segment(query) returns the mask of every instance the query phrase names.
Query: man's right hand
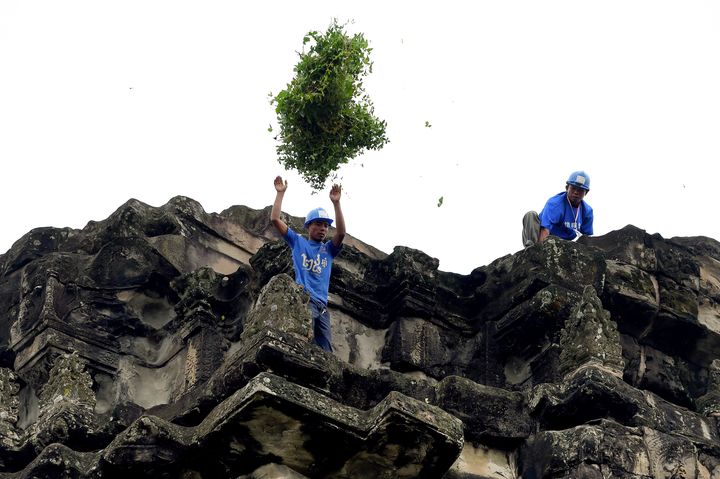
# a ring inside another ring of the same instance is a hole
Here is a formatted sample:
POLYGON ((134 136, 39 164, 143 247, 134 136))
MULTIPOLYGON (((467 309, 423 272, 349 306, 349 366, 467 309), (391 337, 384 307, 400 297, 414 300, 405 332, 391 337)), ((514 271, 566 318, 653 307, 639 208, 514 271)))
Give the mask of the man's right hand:
POLYGON ((286 191, 287 187, 287 180, 283 181, 281 177, 282 176, 277 176, 274 181, 274 186, 275 188, 278 193, 282 193, 286 191))
POLYGON ((287 187, 287 182, 282 180, 281 176, 277 176, 274 181, 274 186, 277 192, 271 211, 271 216, 270 218, 272 223, 280 234, 280 235, 284 236, 287 234, 288 230, 287 224, 280 219, 283 197, 287 187))

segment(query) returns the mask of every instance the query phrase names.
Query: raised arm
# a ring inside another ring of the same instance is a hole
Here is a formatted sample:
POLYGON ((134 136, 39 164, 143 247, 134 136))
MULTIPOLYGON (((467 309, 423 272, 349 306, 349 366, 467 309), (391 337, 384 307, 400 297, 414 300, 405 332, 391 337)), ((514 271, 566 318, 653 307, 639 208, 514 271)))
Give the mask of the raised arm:
POLYGON ((330 199, 334 206, 335 218, 335 233, 333 236, 332 241, 335 247, 340 247, 344 239, 346 232, 344 217, 342 212, 340 203, 341 193, 341 185, 334 184, 330 193, 330 199))
POLYGON ((287 186, 287 180, 283 181, 281 177, 277 176, 274 181, 274 185, 276 192, 276 197, 271 212, 271 222, 282 236, 286 235, 288 231, 288 227, 286 223, 280 219, 280 215, 282 206, 282 202, 287 186))

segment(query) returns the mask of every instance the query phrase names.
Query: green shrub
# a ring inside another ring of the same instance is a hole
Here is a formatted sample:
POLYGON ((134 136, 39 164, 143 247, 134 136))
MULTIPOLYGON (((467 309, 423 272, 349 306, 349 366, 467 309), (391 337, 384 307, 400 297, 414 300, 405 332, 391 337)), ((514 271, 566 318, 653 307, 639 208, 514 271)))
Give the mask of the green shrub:
POLYGON ((388 141, 386 134, 386 123, 376 118, 371 100, 365 92, 362 83, 363 77, 373 70, 369 55, 372 50, 361 33, 350 37, 344 32, 343 26, 334 21, 325 33, 309 32, 303 41, 303 45, 311 44, 309 51, 300 53, 300 60, 294 69, 296 76, 272 101, 275 105, 280 129, 277 139, 281 142, 277 147, 278 161, 286 167, 296 169, 314 189, 321 189, 329 177, 343 164, 347 163, 366 149, 381 149, 388 141))

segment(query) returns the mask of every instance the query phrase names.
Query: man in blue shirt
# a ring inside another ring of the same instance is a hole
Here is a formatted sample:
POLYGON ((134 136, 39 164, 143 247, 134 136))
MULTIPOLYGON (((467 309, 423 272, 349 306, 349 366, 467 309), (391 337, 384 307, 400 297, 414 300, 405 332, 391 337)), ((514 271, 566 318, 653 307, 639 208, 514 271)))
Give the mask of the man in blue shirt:
POLYGON ((550 234, 568 240, 573 240, 582 235, 593 235, 593 210, 584 198, 589 191, 590 179, 584 171, 576 171, 571 174, 566 183, 566 190, 551 197, 546 203, 539 215, 534 211, 527 212, 523 219, 523 245, 527 247, 545 240, 550 234))
POLYGON ((271 220, 276 229, 291 248, 296 282, 302 286, 310 296, 309 305, 313 319, 314 342, 324 350, 332 352, 330 322, 330 316, 327 309, 330 274, 333 260, 340 252, 346 231, 343 214, 340 206, 341 188, 338 184, 333 185, 329 196, 334 207, 336 222, 336 231, 330 242, 324 240, 333 221, 323 208, 315 208, 308 213, 304 225, 307 230, 309 239, 304 238, 288 227, 280 217, 282 202, 287 186, 287 182, 278 175, 273 182, 276 192, 276 198, 271 211, 271 220))

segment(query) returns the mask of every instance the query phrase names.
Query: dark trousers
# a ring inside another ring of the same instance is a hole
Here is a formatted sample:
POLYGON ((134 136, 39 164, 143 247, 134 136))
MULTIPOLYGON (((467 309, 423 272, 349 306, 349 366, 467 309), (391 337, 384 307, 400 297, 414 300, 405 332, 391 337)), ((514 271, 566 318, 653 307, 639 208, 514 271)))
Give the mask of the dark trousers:
POLYGON ((309 306, 312 316, 313 321, 314 343, 319 346, 324 350, 329 352, 333 351, 331 343, 330 315, 326 305, 319 301, 312 298, 310 298, 309 306))
POLYGON ((528 211, 523 218, 523 225, 522 236, 523 246, 528 247, 538 242, 540 230, 541 229, 539 215, 534 211, 528 211))

